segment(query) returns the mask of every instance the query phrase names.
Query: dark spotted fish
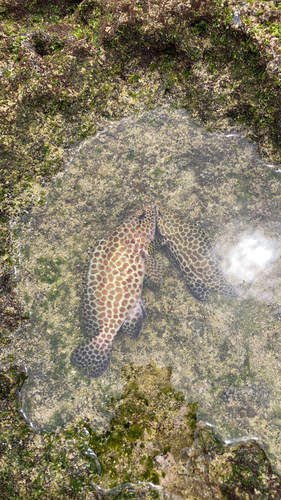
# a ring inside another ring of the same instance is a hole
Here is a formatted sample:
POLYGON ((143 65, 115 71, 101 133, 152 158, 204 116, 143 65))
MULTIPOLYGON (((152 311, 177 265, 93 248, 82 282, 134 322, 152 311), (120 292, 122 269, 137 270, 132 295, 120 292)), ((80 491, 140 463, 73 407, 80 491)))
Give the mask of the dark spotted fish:
POLYGON ((211 290, 231 297, 236 297, 240 296, 240 290, 228 284, 217 262, 208 239, 200 228, 195 224, 191 224, 183 221, 169 209, 157 206, 156 208, 157 216, 157 227, 162 239, 162 243, 165 247, 169 256, 177 263, 183 273, 187 283, 188 288, 194 297, 201 302, 205 302, 209 297, 211 290))
POLYGON ((131 215, 115 230, 111 236, 102 240, 95 249, 90 261, 87 276, 86 287, 82 307, 83 324, 85 332, 92 339, 75 349, 71 356, 71 362, 79 369, 84 371, 90 376, 96 378, 102 376, 108 369, 114 340, 120 329, 132 339, 137 339, 142 331, 144 307, 141 297, 141 293, 145 274, 148 273, 152 279, 159 282, 158 266, 155 260, 149 255, 148 250, 149 245, 155 236, 156 222, 156 206, 151 204, 131 215))

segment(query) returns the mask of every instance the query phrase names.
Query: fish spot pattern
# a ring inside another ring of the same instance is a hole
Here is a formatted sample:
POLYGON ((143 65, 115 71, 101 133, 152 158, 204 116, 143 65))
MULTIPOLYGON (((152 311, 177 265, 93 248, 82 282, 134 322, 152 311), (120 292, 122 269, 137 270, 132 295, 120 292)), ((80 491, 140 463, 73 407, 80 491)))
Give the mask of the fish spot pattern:
POLYGON ((125 333, 132 338, 138 338, 142 328, 143 307, 140 299, 146 267, 145 259, 148 254, 148 247, 155 237, 156 221, 156 206, 152 204, 139 210, 127 218, 120 226, 116 228, 112 235, 100 241, 94 251, 89 263, 85 290, 82 303, 82 326, 89 340, 75 349, 71 356, 71 361, 74 366, 83 371, 88 375, 95 378, 102 376, 108 369, 114 340, 123 324, 125 333))
POLYGON ((201 229, 195 224, 191 224, 183 221, 174 213, 169 209, 158 206, 156 208, 157 228, 163 239, 162 244, 171 258, 180 268, 185 278, 189 290, 194 297, 201 302, 205 302, 209 297, 211 290, 231 297, 237 297, 241 295, 239 287, 235 287, 228 284, 220 268, 215 256, 209 240, 201 229))
POLYGON ((241 295, 239 288, 228 284, 220 268, 208 239, 198 226, 183 221, 169 209, 151 204, 130 215, 109 237, 100 241, 96 247, 90 260, 82 303, 81 326, 89 340, 74 349, 70 359, 73 365, 91 377, 98 378, 107 371, 110 361, 114 340, 120 330, 131 339, 137 339, 142 331, 144 308, 141 295, 144 279, 160 284, 162 280, 162 264, 153 258, 151 254, 154 250, 164 248, 172 259, 180 268, 186 280, 187 286, 191 293, 198 301, 205 302, 209 297, 211 290, 232 297, 237 297, 241 295), (157 238, 155 238, 156 227, 158 232, 157 238))

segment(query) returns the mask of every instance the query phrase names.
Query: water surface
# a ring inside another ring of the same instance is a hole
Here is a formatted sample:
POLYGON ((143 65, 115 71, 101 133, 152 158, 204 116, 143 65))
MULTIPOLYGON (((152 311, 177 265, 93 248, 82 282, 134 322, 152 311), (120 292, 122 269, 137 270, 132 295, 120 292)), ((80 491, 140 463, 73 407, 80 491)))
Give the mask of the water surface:
POLYGON ((30 320, 19 330, 14 347, 19 361, 28 367, 29 378, 23 390, 23 410, 37 429, 50 430, 74 420, 78 415, 88 417, 97 431, 102 431, 108 427, 112 415, 107 403, 111 398, 120 396, 122 390, 121 367, 130 363, 144 365, 153 359, 159 366, 171 366, 173 387, 184 391, 187 401, 199 401, 199 418, 215 425, 219 434, 226 440, 257 438, 269 451, 277 468, 281 469, 281 363, 279 359, 281 306, 280 232, 281 175, 259 157, 256 146, 242 135, 227 133, 210 133, 196 125, 183 110, 170 111, 165 108, 115 122, 95 137, 86 141, 69 164, 66 172, 47 190, 46 203, 36 207, 24 217, 18 227, 20 253, 19 288, 30 314, 30 320), (189 222, 198 222, 213 242, 219 260, 230 283, 243 285, 244 294, 240 299, 234 299, 213 294, 207 304, 201 304, 190 294, 179 271, 163 253, 158 254, 165 267, 163 285, 144 289, 143 294, 147 311, 142 334, 136 342, 120 334, 115 341, 110 370, 99 380, 89 379, 69 364, 71 351, 84 340, 79 325, 79 309, 89 248, 101 238, 108 235, 133 211, 152 201, 169 207, 189 222))

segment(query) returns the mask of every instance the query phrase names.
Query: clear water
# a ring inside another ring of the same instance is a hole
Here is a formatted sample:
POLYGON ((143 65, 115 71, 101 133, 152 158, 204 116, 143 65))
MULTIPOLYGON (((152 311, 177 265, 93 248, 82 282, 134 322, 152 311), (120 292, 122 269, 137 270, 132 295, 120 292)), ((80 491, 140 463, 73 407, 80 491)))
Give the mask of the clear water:
POLYGON ((279 355, 281 346, 280 323, 281 316, 280 213, 281 175, 259 158, 256 146, 240 135, 209 133, 191 121, 184 111, 160 109, 114 123, 97 136, 86 141, 69 164, 67 170, 48 190, 45 204, 36 207, 24 217, 17 228, 20 252, 19 288, 31 316, 16 336, 14 348, 19 361, 28 367, 29 378, 23 389, 23 410, 36 429, 51 430, 80 416, 88 417, 96 429, 101 432, 108 427, 111 416, 107 403, 112 396, 118 397, 122 390, 121 367, 130 363, 143 366, 153 359, 160 366, 171 366, 173 387, 184 392, 187 400, 199 402, 199 418, 214 425, 225 440, 256 438, 266 447, 277 468, 281 471, 281 362, 279 355), (170 207, 188 221, 199 223, 213 242, 218 257, 230 283, 236 284, 244 282, 244 296, 237 300, 213 294, 208 304, 201 304, 191 296, 179 271, 163 254, 158 255, 165 267, 163 284, 153 289, 144 288, 143 295, 147 311, 142 334, 136 342, 120 335, 116 340, 109 371, 99 380, 89 379, 74 369, 69 362, 71 351, 84 340, 79 325, 79 308, 89 247, 102 237, 108 235, 134 210, 151 201, 170 207))

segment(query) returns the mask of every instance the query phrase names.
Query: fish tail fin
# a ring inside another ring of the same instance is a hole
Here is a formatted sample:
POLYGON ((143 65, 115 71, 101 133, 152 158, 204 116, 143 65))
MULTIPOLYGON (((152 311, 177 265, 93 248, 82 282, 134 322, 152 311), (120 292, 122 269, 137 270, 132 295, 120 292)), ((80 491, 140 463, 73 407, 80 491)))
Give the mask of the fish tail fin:
POLYGON ((191 283, 187 281, 187 286, 192 295, 199 301, 204 303, 209 299, 210 295, 210 291, 216 292, 229 297, 233 298, 237 298, 241 297, 245 290, 240 286, 234 286, 224 282, 214 285, 208 289, 201 285, 191 283))
POLYGON ((225 283, 222 283, 219 287, 218 291, 223 295, 228 296, 234 298, 238 298, 242 296, 245 291, 242 286, 239 285, 235 286, 225 283))
POLYGON ((80 370, 85 372, 89 376, 93 378, 98 378, 102 376, 107 370, 109 366, 111 357, 112 347, 112 342, 107 341, 103 339, 99 336, 92 339, 75 348, 71 355, 71 362, 74 366, 80 370))

